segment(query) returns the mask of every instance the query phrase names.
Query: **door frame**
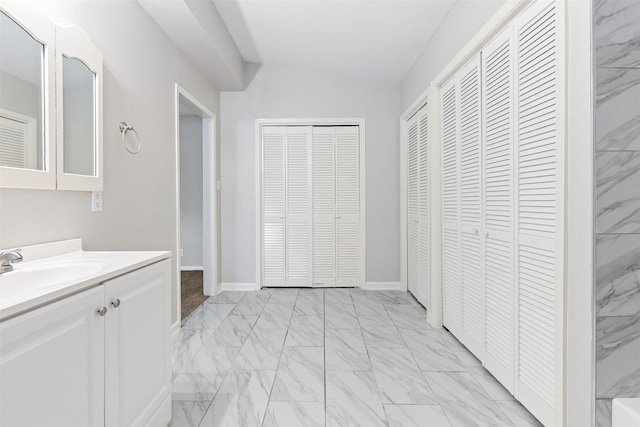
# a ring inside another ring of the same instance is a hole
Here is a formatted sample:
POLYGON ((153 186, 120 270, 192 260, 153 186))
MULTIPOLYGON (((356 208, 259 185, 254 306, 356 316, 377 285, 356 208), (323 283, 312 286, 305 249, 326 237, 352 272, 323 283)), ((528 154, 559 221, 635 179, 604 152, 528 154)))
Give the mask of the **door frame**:
POLYGON ((180 234, 181 230, 180 181, 180 97, 184 98, 200 110, 202 119, 203 169, 203 289, 204 295, 214 295, 219 292, 218 267, 218 218, 217 209, 218 205, 217 196, 217 140, 216 136, 217 126, 217 115, 176 82, 174 102, 175 106, 174 125, 175 133, 174 137, 175 145, 175 236, 174 259, 176 287, 176 307, 177 319, 171 327, 174 332, 180 327, 181 319, 181 264, 180 249, 181 243, 180 234))
POLYGON ((262 199, 263 191, 262 168, 262 128, 266 126, 359 126, 359 193, 360 197, 359 204, 359 268, 358 279, 361 288, 365 288, 366 236, 366 169, 365 117, 360 118, 293 118, 271 119, 256 119, 255 124, 256 156, 255 162, 256 178, 256 198, 255 202, 256 210, 256 226, 255 230, 256 242, 256 289, 262 288, 263 281, 262 272, 263 268, 262 233, 262 199))

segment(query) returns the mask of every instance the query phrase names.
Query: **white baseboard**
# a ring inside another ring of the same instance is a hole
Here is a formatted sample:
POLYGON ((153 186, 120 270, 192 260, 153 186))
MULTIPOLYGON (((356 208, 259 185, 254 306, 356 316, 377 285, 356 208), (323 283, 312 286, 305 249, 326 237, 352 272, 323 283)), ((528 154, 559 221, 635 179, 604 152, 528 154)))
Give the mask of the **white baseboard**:
POLYGON ((366 290, 401 290, 401 286, 400 282, 366 282, 364 288, 366 290))
POLYGON ((204 270, 203 266, 185 266, 184 265, 180 266, 180 268, 181 271, 202 271, 204 270))
POLYGON ((171 325, 171 336, 175 335, 181 328, 181 320, 178 320, 171 325))
POLYGON ((432 327, 437 328, 442 328, 442 323, 436 322, 434 321, 433 316, 431 312, 427 311, 427 321, 432 327))
POLYGON ((250 283, 228 282, 221 282, 220 287, 221 291, 255 291, 259 289, 256 283, 250 283))

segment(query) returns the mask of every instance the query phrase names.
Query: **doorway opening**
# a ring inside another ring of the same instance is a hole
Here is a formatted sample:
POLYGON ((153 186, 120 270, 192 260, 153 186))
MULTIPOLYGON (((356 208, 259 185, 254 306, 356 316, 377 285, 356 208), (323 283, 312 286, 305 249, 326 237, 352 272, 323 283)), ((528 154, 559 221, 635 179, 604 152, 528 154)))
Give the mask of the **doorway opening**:
POLYGON ((209 296, 215 295, 218 286, 217 251, 216 152, 215 129, 216 115, 176 83, 176 248, 175 252, 177 260, 175 298, 176 303, 174 324, 177 328, 182 319, 199 306, 209 296))

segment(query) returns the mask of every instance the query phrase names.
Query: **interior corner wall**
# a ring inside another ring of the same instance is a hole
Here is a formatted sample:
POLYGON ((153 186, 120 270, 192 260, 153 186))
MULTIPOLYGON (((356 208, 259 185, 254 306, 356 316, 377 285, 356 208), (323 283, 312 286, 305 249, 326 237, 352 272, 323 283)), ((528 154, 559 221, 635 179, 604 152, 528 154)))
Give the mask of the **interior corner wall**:
POLYGON ((493 16, 508 0, 457 0, 452 7, 415 62, 406 74, 401 84, 401 110, 403 111, 411 105, 425 90, 431 82, 472 38, 493 16))
POLYGON ((180 116, 180 241, 182 253, 181 260, 181 267, 203 267, 203 118, 196 116, 180 116))
POLYGON ((221 92, 221 241, 222 247, 221 264, 222 282, 256 283, 256 145, 255 120, 261 118, 365 118, 366 164, 366 282, 396 282, 400 280, 399 257, 400 198, 399 193, 399 121, 400 92, 399 84, 370 81, 319 72, 282 67, 262 66, 246 90, 242 92, 221 92))
MULTIPOLYGON (((198 72, 164 32, 136 1, 24 0, 56 22, 77 25, 84 29, 104 56, 103 140, 104 150, 104 212, 91 212, 91 198, 89 192, 0 189, 0 247, 12 247, 82 237, 85 250, 173 250, 176 246, 175 113, 175 82, 179 84, 219 117, 219 95, 210 80, 198 72), (140 136, 142 147, 139 154, 131 155, 122 148, 118 124, 122 120, 134 126, 140 136)), ((177 321, 177 282, 172 284, 172 322, 177 321)), ((174 255, 172 281, 177 277, 177 261, 174 255)))

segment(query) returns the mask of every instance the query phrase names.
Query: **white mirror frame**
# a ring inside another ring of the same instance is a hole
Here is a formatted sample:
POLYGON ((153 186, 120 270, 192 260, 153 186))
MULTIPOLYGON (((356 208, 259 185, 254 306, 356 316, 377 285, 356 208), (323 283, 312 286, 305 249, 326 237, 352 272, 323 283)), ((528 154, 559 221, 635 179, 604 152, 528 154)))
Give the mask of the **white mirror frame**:
POLYGON ((44 170, 26 169, 0 166, 0 188, 56 189, 56 165, 55 160, 56 154, 55 124, 53 120, 55 109, 55 70, 54 66, 55 40, 55 25, 19 0, 3 0, 1 10, 16 22, 35 39, 44 45, 43 68, 43 84, 44 106, 42 118, 44 161, 44 170))
POLYGON ((103 120, 102 115, 103 77, 102 73, 103 65, 102 53, 95 47, 87 35, 81 28, 74 26, 56 26, 56 70, 57 138, 57 188, 63 190, 88 191, 101 191, 103 187, 103 166, 102 133, 103 120), (95 176, 90 176, 68 173, 64 173, 64 146, 65 140, 64 136, 63 79, 63 56, 79 60, 83 63, 95 74, 94 95, 94 134, 95 176))

